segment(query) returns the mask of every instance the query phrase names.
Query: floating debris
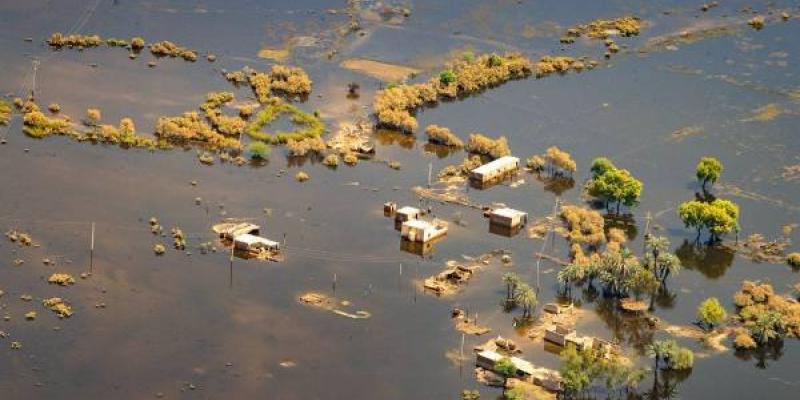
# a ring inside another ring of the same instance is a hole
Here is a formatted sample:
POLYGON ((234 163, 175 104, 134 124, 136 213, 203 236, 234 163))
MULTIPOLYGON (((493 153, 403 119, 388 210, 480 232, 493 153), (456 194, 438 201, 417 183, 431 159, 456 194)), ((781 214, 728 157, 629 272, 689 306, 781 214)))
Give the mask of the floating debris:
POLYGON ((367 311, 363 310, 358 310, 352 313, 340 309, 339 306, 348 306, 352 303, 346 300, 339 300, 317 292, 309 292, 299 296, 298 301, 303 304, 326 310, 338 315, 353 319, 363 319, 370 318, 371 314, 367 311))
POLYGON ((43 305, 48 308, 52 311, 56 313, 61 318, 69 317, 73 315, 72 309, 62 298, 56 297, 45 299, 43 301, 43 305))
POLYGON ((5 233, 6 237, 12 242, 17 243, 22 246, 32 246, 33 242, 31 236, 27 233, 19 231, 12 229, 5 233))
POLYGON ((156 255, 162 255, 165 253, 166 249, 166 247, 162 244, 158 243, 160 244, 156 244, 153 246, 153 250, 156 255))

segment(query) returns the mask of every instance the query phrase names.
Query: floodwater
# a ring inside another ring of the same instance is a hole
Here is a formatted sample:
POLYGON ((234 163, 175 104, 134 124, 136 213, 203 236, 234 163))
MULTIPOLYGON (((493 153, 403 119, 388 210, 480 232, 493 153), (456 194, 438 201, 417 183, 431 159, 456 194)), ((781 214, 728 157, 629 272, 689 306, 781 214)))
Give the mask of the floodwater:
MULTIPOLYGON (((514 338, 524 349, 523 357, 539 365, 558 367, 558 356, 514 333, 513 315, 502 312, 503 272, 513 271, 536 284, 536 256, 544 241, 490 234, 485 220, 473 209, 430 203, 436 215, 452 221, 449 235, 424 256, 404 252, 390 220, 382 216, 381 203, 418 204, 410 188, 426 183, 429 162, 435 171, 461 161, 464 154, 426 151, 425 138, 385 132, 378 136, 377 157, 402 163, 400 172, 374 161, 331 170, 318 163, 289 163, 282 148, 275 148, 268 164, 258 166, 200 165, 194 151, 152 152, 74 142, 59 136, 37 141, 22 135, 19 115, 0 132, 0 224, 30 232, 39 248, 0 241, 0 283, 4 338, 0 339, 0 395, 3 399, 180 398, 361 399, 457 398, 462 389, 479 388, 488 399, 501 393, 474 382, 472 359, 460 364, 445 357, 462 343, 448 316, 453 307, 467 308, 496 334, 514 338), (223 217, 249 217, 262 224, 264 235, 286 243, 285 262, 230 261, 226 252, 200 254, 199 244, 215 240, 209 226, 223 217), (420 292, 412 282, 439 271, 446 261, 500 248, 512 251, 513 266, 489 265, 455 296, 440 298, 420 292), (371 313, 370 319, 350 319, 296 303, 297 295, 310 290, 331 294, 371 313), (167 231, 177 225, 188 235, 188 254, 169 248, 171 239, 152 236, 147 220, 155 215, 167 231), (72 304, 76 315, 62 320, 40 306, 41 298, 62 296, 72 304), (46 278, 57 270, 77 276, 91 268, 92 276, 68 288, 47 285, 46 278), (169 245, 166 254, 157 258, 151 248, 157 241, 169 245), (303 185, 292 178, 301 168, 312 176, 303 185), (92 222, 96 227, 93 259, 89 252, 92 222), (25 322, 23 314, 35 309, 38 319, 25 322), (23 349, 11 350, 10 341, 21 341, 23 349), (24 293, 34 296, 32 303, 19 300, 24 293)), ((107 122, 130 115, 141 132, 151 132, 157 117, 195 109, 209 90, 234 90, 220 75, 220 69, 267 68, 272 62, 256 56, 262 47, 279 48, 301 36, 287 63, 302 66, 314 81, 314 92, 302 108, 320 111, 329 127, 368 113, 374 91, 386 83, 339 67, 346 57, 371 59, 423 69, 420 80, 438 71, 449 53, 517 50, 533 58, 549 53, 602 58, 603 42, 580 41, 564 48, 558 41, 561 31, 577 23, 633 13, 647 22, 641 36, 616 40, 625 50, 594 70, 572 75, 514 81, 463 100, 442 103, 417 114, 421 126, 443 124, 464 137, 470 132, 507 136, 514 153, 523 158, 557 144, 579 162, 575 187, 560 194, 563 202, 582 203, 581 190, 592 157, 606 155, 644 181, 642 203, 633 210, 632 249, 639 251, 648 212, 654 229, 667 236, 687 267, 669 282, 670 293, 658 299, 654 315, 673 324, 691 324, 698 302, 715 295, 733 312, 732 295, 742 279, 770 280, 778 292, 788 293, 800 277, 786 265, 760 264, 717 250, 695 250, 674 209, 695 192, 694 165, 702 155, 716 155, 726 165, 717 193, 740 203, 742 238, 754 232, 777 238, 783 225, 800 222, 799 181, 783 176, 784 167, 800 163, 797 129, 800 112, 800 19, 771 23, 758 32, 745 26, 743 8, 800 11, 795 1, 726 1, 705 14, 694 1, 440 1, 360 2, 363 34, 339 35, 337 29, 348 22, 344 1, 128 1, 118 0, 2 1, 0 7, 0 94, 22 95, 34 85, 33 60, 40 61, 35 74, 36 97, 42 105, 57 101, 65 114, 80 118, 88 107, 100 107, 107 122), (163 59, 148 69, 149 53, 130 61, 122 48, 51 51, 42 41, 55 31, 172 41, 219 57, 215 63, 163 59), (725 35, 638 52, 649 39, 711 24, 737 24, 725 35), (411 17, 375 18, 386 4, 409 8, 411 17), (754 111, 772 103, 783 111, 775 118, 752 118, 754 111), (361 98, 347 99, 346 83, 359 82, 361 98)), ((692 340, 679 340, 700 354, 691 373, 675 377, 678 398, 797 398, 800 344, 789 338, 775 348, 749 354, 713 353, 692 340)), ((651 365, 642 350, 652 336, 634 321, 621 319, 604 301, 573 291, 591 317, 579 324, 579 332, 621 341, 642 367, 651 365)), ((467 192, 478 203, 498 201, 529 212, 532 220, 550 214, 557 196, 531 175, 523 174, 524 184, 467 192)), ((544 260, 539 277, 542 303, 556 298, 556 265, 544 260)), ((550 254, 566 258, 567 244, 560 238, 544 245, 550 254)), ((466 351, 487 338, 466 337, 466 351)), ((245 88, 236 90, 240 100, 252 95, 245 88)))

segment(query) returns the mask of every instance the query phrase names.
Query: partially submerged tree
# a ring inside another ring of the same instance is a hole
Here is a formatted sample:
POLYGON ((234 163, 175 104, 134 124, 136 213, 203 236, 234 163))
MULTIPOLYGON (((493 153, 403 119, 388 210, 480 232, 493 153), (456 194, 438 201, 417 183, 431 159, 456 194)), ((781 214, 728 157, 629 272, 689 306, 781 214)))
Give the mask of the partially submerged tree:
POLYGON ((514 304, 516 297, 516 288, 523 282, 517 274, 509 272, 504 274, 502 278, 504 283, 506 284, 507 293, 506 300, 506 304, 514 304))
POLYGON ((722 323, 727 317, 726 311, 717 298, 711 297, 702 302, 698 307, 697 314, 698 321, 705 329, 709 330, 722 323))
POLYGON ((591 167, 592 178, 587 185, 588 193, 604 202, 606 209, 611 204, 616 203, 616 214, 619 214, 621 205, 631 207, 637 204, 641 195, 643 185, 641 181, 632 176, 628 170, 616 168, 607 158, 599 158, 594 160, 591 167))
POLYGON ((517 368, 513 361, 508 357, 503 357, 495 363, 494 371, 504 377, 504 387, 507 386, 507 379, 516 375, 517 368))
POLYGON ((699 182, 701 183, 703 191, 706 192, 708 183, 714 184, 720 177, 723 170, 723 165, 716 157, 702 157, 698 163, 696 169, 696 176, 699 182))
POLYGON ((532 316, 532 311, 536 306, 538 301, 537 299, 537 295, 534 289, 527 284, 523 282, 518 287, 515 300, 518 304, 522 305, 523 309, 523 319, 530 319, 532 316))
POLYGON ((654 369, 679 370, 685 370, 693 368, 694 354, 690 349, 679 346, 673 339, 667 340, 655 340, 648 348, 648 354, 654 358, 654 369))
POLYGON ((708 230, 710 234, 709 244, 718 242, 723 235, 738 230, 739 207, 731 201, 723 199, 716 199, 711 202, 705 202, 693 200, 682 203, 678 208, 678 215, 684 223, 687 228, 695 228, 697 231, 697 240, 699 240, 702 229, 708 230))

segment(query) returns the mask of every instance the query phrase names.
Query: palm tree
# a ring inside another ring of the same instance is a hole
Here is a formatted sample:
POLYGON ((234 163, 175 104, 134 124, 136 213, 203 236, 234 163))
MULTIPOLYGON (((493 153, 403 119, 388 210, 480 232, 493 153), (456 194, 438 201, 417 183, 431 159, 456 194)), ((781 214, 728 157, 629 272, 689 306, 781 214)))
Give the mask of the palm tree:
POLYGON ((519 286, 519 290, 517 294, 516 301, 523 306, 523 318, 527 319, 531 318, 532 314, 532 310, 536 305, 538 301, 536 291, 524 282, 519 286))
POLYGON ((515 298, 515 293, 517 288, 521 282, 521 280, 517 274, 513 273, 505 273, 502 278, 504 283, 506 284, 507 292, 506 303, 512 303, 515 298))
POLYGON ((565 294, 569 288, 571 283, 579 281, 586 277, 586 269, 580 265, 572 263, 564 266, 560 270, 557 275, 557 279, 564 287, 565 294))
POLYGON ((660 253, 665 251, 670 247, 670 242, 668 238, 663 236, 648 235, 645 240, 645 244, 646 248, 652 255, 652 260, 657 260, 660 253))
POLYGON ((671 353, 673 352, 677 346, 676 342, 673 340, 655 340, 652 344, 648 346, 647 351, 650 356, 654 358, 654 370, 658 370, 662 360, 666 362, 671 353))
POLYGON ((782 330, 784 323, 781 314, 774 311, 769 311, 760 315, 751 328, 750 328, 753 335, 758 341, 761 344, 766 344, 771 340, 777 338, 782 330))

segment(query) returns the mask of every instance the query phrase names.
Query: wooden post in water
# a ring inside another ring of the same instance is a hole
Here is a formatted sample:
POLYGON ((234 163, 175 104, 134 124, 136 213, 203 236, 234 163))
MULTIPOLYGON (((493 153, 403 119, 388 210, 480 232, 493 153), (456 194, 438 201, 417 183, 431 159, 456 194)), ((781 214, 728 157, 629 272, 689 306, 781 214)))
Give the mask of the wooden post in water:
POLYGON ((428 178, 427 185, 429 189, 431 187, 432 175, 432 162, 429 163, 428 174, 428 178))
POLYGON ((95 222, 91 222, 91 230, 90 251, 90 268, 89 272, 92 273, 93 271, 93 254, 94 250, 95 234, 95 222))
POLYGON ((337 280, 337 276, 335 272, 333 275, 332 287, 333 293, 335 296, 337 280))

